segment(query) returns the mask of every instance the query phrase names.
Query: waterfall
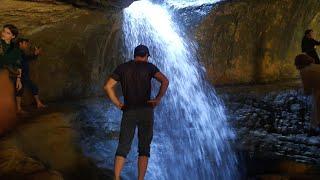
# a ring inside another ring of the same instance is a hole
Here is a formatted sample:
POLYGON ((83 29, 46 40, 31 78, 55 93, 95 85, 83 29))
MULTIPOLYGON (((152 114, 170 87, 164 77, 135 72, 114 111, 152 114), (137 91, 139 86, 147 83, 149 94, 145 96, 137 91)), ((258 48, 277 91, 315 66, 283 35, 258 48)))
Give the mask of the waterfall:
MULTIPOLYGON (((149 47, 151 56, 149 61, 153 63, 168 77, 170 84, 167 92, 161 103, 155 110, 155 117, 154 136, 151 148, 151 155, 146 179, 159 180, 170 180, 174 179, 183 180, 237 179, 237 157, 230 144, 235 135, 231 128, 227 125, 224 105, 216 95, 214 89, 206 80, 204 67, 198 62, 197 55, 197 44, 184 36, 176 22, 173 21, 170 10, 167 5, 172 4, 180 5, 176 1, 168 0, 167 3, 157 4, 147 0, 136 1, 123 11, 124 16, 123 25, 123 29, 126 53, 124 52, 128 60, 133 59, 133 51, 135 47, 141 43, 149 47)), ((154 97, 159 85, 155 80, 153 83, 154 91, 152 94, 154 97)), ((197 4, 198 1, 192 0, 188 2, 197 4)), ((181 4, 185 6, 187 1, 181 4)))
POLYGON ((193 6, 198 6, 208 4, 212 4, 220 0, 164 0, 164 3, 170 6, 172 6, 176 8, 183 8, 193 6))

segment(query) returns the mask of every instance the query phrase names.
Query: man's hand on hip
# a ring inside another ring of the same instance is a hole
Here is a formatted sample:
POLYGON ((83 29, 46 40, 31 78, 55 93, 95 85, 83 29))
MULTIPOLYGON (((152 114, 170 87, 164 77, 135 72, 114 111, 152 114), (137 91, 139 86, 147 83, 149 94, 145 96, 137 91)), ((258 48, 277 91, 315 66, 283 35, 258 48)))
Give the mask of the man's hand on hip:
POLYGON ((146 103, 149 103, 147 104, 154 108, 155 107, 160 103, 160 99, 159 99, 155 98, 157 99, 150 100, 146 103))
POLYGON ((121 111, 124 107, 124 104, 120 102, 116 105, 121 111))

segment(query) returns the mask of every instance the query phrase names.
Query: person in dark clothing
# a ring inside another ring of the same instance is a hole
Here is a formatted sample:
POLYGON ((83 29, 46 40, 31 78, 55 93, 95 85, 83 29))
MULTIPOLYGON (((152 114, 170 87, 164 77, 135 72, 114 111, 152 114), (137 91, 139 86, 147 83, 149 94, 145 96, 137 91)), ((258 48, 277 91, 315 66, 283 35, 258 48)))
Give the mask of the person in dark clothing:
POLYGON ((147 169, 148 161, 150 154, 150 146, 153 135, 153 108, 157 106, 165 93, 169 84, 168 79, 159 70, 154 64, 148 62, 149 52, 148 48, 144 45, 140 45, 135 48, 134 55, 134 60, 129 61, 118 66, 107 81, 104 88, 111 100, 117 107, 123 111, 120 131, 119 142, 115 159, 114 171, 116 180, 120 180, 120 174, 124 164, 126 157, 130 150, 136 127, 138 127, 138 140, 139 138, 138 149, 139 156, 138 161, 138 179, 143 180, 147 169), (152 100, 150 99, 151 93, 151 81, 153 77, 161 83, 160 89, 156 97, 152 100), (122 91, 124 98, 124 103, 121 102, 117 96, 114 88, 118 81, 121 83, 122 91))
POLYGON ((316 51, 315 47, 316 45, 320 45, 320 41, 318 41, 314 39, 313 30, 309 29, 305 31, 305 35, 304 36, 301 44, 302 52, 305 53, 311 57, 315 60, 315 64, 320 64, 320 60, 316 51))
POLYGON ((21 54, 18 48, 15 46, 14 41, 17 37, 19 33, 17 27, 11 24, 7 24, 5 25, 4 25, 2 30, 0 42, 0 68, 2 69, 6 69, 10 71, 10 73, 17 74, 21 75, 22 70, 21 67, 21 54))
MULTIPOLYGON (((21 84, 22 72, 21 60, 22 58, 21 53, 18 47, 15 46, 14 41, 17 37, 19 33, 17 27, 11 24, 7 24, 2 27, 4 28, 3 29, 1 34, 0 45, 0 71, 5 71, 9 72, 7 73, 13 85, 16 95, 22 88, 22 82, 21 84)), ((7 87, 0 87, 1 88, 9 88, 7 87)))
POLYGON ((21 51, 22 57, 22 63, 21 61, 22 67, 22 88, 16 95, 17 107, 18 111, 23 113, 24 112, 22 109, 21 105, 21 101, 24 91, 25 87, 26 88, 30 89, 32 94, 34 97, 37 107, 38 108, 42 108, 46 107, 41 101, 39 97, 39 91, 37 86, 31 79, 29 73, 30 72, 29 67, 29 62, 36 60, 41 53, 42 49, 35 47, 35 49, 31 51, 30 48, 30 42, 29 40, 24 38, 20 38, 19 40, 18 38, 17 44, 19 47, 21 51))

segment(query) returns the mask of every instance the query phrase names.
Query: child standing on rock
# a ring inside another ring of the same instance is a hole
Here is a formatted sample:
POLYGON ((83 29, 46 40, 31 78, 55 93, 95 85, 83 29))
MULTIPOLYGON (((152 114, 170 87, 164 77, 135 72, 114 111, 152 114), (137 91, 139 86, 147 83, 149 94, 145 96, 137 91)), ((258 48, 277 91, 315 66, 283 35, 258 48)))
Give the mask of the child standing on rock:
POLYGON ((29 67, 29 62, 32 61, 36 60, 41 53, 42 52, 41 48, 36 47, 31 52, 30 47, 30 43, 29 39, 22 38, 18 39, 17 44, 19 47, 21 51, 22 57, 22 83, 23 87, 16 95, 17 107, 18 111, 23 112, 21 105, 21 99, 25 88, 26 88, 30 89, 33 96, 35 100, 37 108, 42 108, 46 107, 41 101, 39 97, 39 90, 37 86, 31 79, 29 73, 30 72, 29 67))

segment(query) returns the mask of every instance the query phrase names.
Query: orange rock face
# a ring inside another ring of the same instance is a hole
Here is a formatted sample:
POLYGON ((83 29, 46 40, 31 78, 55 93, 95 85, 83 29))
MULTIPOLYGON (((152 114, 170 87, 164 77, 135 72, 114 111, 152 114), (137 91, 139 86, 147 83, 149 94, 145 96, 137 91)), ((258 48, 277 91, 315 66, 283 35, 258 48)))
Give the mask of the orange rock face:
POLYGON ((0 134, 2 134, 10 128, 15 122, 15 110, 14 91, 13 86, 9 78, 8 73, 7 71, 0 71, 0 134))

